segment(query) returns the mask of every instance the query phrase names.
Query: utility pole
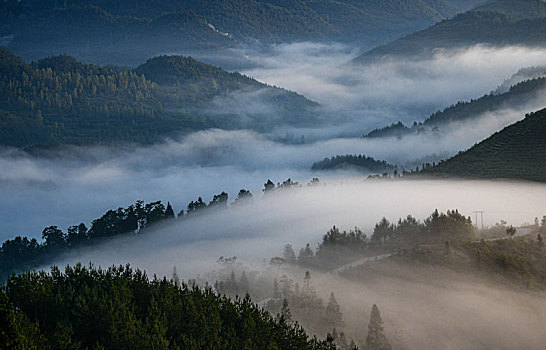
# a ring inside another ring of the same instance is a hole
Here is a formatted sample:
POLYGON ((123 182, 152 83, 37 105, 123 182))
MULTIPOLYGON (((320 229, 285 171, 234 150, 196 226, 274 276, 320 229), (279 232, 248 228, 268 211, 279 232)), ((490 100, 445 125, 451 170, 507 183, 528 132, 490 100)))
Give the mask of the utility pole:
POLYGON ((473 211, 474 215, 475 213, 476 221, 476 229, 478 226, 478 213, 480 214, 481 218, 481 226, 482 230, 484 229, 484 225, 483 216, 485 212, 486 211, 481 210, 479 211, 473 211))

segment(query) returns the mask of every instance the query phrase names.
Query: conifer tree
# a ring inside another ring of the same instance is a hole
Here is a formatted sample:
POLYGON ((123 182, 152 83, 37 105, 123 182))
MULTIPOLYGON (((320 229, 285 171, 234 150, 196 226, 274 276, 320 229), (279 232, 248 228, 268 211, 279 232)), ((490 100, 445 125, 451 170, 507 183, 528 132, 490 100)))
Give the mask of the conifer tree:
POLYGON ((290 244, 286 244, 284 248, 283 255, 284 260, 289 264, 294 264, 297 262, 295 254, 293 249, 291 245, 290 244))
POLYGON ((174 218, 175 218, 175 214, 171 205, 169 201, 168 203, 165 212, 165 216, 167 219, 174 218))
POLYGON ((283 299, 283 301, 280 314, 280 318, 282 321, 283 319, 285 323, 290 324, 292 323, 292 315, 288 306, 288 302, 287 299, 283 299))
POLYGON ((368 334, 366 338, 366 350, 391 350, 391 346, 383 332, 383 324, 378 307, 374 304, 371 311, 370 320, 368 326, 368 334))
POLYGON ((339 326, 343 325, 343 316, 341 310, 340 312, 340 307, 336 300, 333 292, 331 292, 328 304, 325 311, 325 317, 328 324, 335 326, 339 326))

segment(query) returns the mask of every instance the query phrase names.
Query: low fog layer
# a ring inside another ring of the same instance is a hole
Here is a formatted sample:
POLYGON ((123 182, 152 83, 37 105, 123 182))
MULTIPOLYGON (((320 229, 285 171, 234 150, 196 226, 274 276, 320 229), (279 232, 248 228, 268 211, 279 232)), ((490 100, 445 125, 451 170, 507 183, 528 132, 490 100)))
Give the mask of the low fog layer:
POLYGON ((494 90, 507 79, 523 67, 543 65, 546 60, 546 49, 518 47, 508 47, 498 48, 479 46, 455 50, 440 50, 431 58, 423 59, 396 57, 360 66, 350 65, 346 63, 358 54, 358 50, 339 44, 330 45, 306 42, 308 43, 280 44, 264 52, 249 49, 242 53, 254 67, 241 71, 263 82, 298 92, 320 103, 338 119, 342 115, 347 123, 358 121, 361 128, 371 129, 389 124, 400 120, 410 124, 414 121, 421 121, 433 112, 460 101, 479 97, 494 90))
MULTIPOLYGON (((296 181, 307 182, 314 176, 324 180, 334 176, 358 175, 354 173, 311 172, 310 168, 314 161, 340 154, 363 154, 401 166, 414 168, 422 158, 429 162, 449 157, 523 117, 523 111, 506 110, 495 113, 487 113, 477 120, 453 124, 441 129, 439 135, 411 135, 401 139, 393 138, 368 139, 354 138, 336 138, 296 145, 275 142, 268 137, 251 131, 233 131, 211 130, 193 133, 178 140, 171 140, 153 146, 118 149, 103 147, 68 147, 61 151, 52 151, 41 157, 31 157, 18 151, 8 150, 0 152, 0 211, 5 223, 0 231, 0 239, 4 240, 19 235, 38 236, 45 226, 55 225, 64 228, 82 221, 86 223, 102 214, 107 210, 129 205, 137 200, 173 202, 176 210, 184 209, 189 202, 201 195, 206 202, 215 194, 225 191, 233 198, 242 187, 260 195, 265 180, 270 179, 276 183, 291 178, 296 181)), ((329 128, 315 130, 326 134, 329 128)), ((364 178, 368 173, 357 173, 364 178)))
MULTIPOLYGON (((369 236, 374 225, 383 215, 392 221, 410 213, 423 220, 435 207, 442 211, 457 207, 463 214, 472 216, 473 209, 485 210, 485 224, 492 224, 503 219, 514 225, 521 224, 543 214, 546 207, 546 188, 539 184, 508 182, 462 181, 371 181, 330 179, 329 185, 281 191, 264 197, 257 195, 252 205, 216 211, 207 211, 152 230, 145 234, 115 239, 99 246, 75 252, 56 261, 60 265, 92 261, 97 267, 129 263, 152 274, 170 276, 175 265, 181 278, 215 281, 210 272, 221 268, 215 261, 221 256, 236 256, 248 268, 269 274, 271 280, 285 273, 300 283, 305 271, 296 269, 280 270, 268 265, 269 258, 281 255, 284 244, 291 243, 296 250, 309 242, 313 248, 332 224, 347 230, 359 225, 369 236)), ((459 274, 429 267, 418 269, 388 264, 380 277, 348 281, 337 275, 312 272, 312 282, 320 297, 326 300, 331 290, 335 293, 346 322, 344 329, 349 339, 364 341, 371 304, 379 304, 389 340, 396 348, 423 349, 480 349, 487 348, 510 349, 517 348, 540 349, 546 339, 541 327, 546 320, 546 300, 542 294, 510 290, 471 274, 459 274)))
MULTIPOLYGON (((84 253, 68 260, 92 261, 102 265, 130 262, 155 273, 167 274, 176 264, 185 276, 206 272, 209 264, 214 263, 219 256, 237 256, 246 261, 260 262, 264 258, 280 255, 284 244, 290 243, 299 248, 309 242, 314 247, 330 227, 335 225, 345 229, 360 227, 369 235, 372 231, 374 224, 384 216, 393 221, 411 214, 423 220, 436 208, 440 210, 459 209, 463 215, 472 216, 473 210, 485 210, 484 222, 487 226, 503 220, 515 226, 542 216, 546 207, 546 187, 541 184, 510 182, 415 180, 383 180, 363 181, 359 179, 332 179, 322 186, 280 191, 266 196, 256 192, 253 205, 209 212, 188 217, 146 235, 124 238, 90 253, 84 253)), ((172 200, 175 209, 182 205, 176 200, 172 200)))
MULTIPOLYGON (((232 199, 241 187, 260 195, 263 183, 268 179, 279 182, 289 178, 304 182, 317 175, 320 179, 347 174, 313 173, 309 170, 313 162, 339 154, 363 154, 401 166, 414 167, 422 159, 433 161, 448 157, 516 121, 522 119, 525 113, 544 107, 544 93, 522 110, 506 110, 485 114, 475 120, 440 127, 439 135, 413 135, 402 138, 360 139, 361 135, 373 127, 384 126, 393 121, 423 120, 432 111, 462 99, 474 98, 492 90, 522 67, 542 64, 546 59, 546 50, 512 47, 499 49, 480 47, 459 51, 439 51, 433 59, 417 60, 392 59, 364 66, 350 66, 345 63, 358 53, 354 49, 338 44, 299 43, 278 45, 264 51, 247 50, 241 53, 253 67, 243 72, 266 82, 294 90, 320 102, 327 111, 323 116, 329 122, 306 128, 276 129, 265 135, 249 131, 232 131, 210 130, 198 132, 151 146, 116 148, 99 147, 81 148, 68 147, 61 151, 53 151, 44 157, 32 157, 9 150, 0 151, 0 212, 4 222, 0 235, 2 240, 19 235, 39 236, 43 227, 56 224, 63 228, 82 221, 86 223, 112 208, 129 205, 139 199, 171 201, 177 210, 183 209, 190 201, 202 196, 206 201, 221 191, 228 191, 232 199), (298 145, 276 142, 280 139, 300 141, 303 135, 305 143, 298 145)), ((240 107, 233 100, 229 107, 231 111, 244 113, 250 107, 259 112, 261 106, 256 98, 245 96, 240 107)), ((211 109, 221 106, 220 100, 211 109)))

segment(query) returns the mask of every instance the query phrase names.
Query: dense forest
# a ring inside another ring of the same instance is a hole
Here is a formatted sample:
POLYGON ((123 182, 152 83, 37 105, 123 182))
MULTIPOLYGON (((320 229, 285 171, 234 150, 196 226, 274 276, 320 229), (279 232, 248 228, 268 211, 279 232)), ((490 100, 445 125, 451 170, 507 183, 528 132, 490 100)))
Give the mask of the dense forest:
POLYGON ((378 43, 427 26, 443 18, 452 16, 481 2, 480 0, 426 0, 352 1, 312 0, 281 1, 247 0, 201 0, 121 1, 87 0, 83 1, 29 0, 8 0, 0 3, 0 36, 14 35, 8 47, 28 60, 50 55, 69 54, 88 61, 99 63, 133 64, 136 57, 150 57, 167 52, 186 52, 190 50, 218 50, 249 42, 271 42, 331 39, 349 41, 378 43))
POLYGON ((151 60, 136 69, 118 69, 81 63, 69 56, 59 56, 47 58, 28 64, 5 48, 0 46, 0 94, 5 97, 0 103, 0 139, 2 145, 15 146, 27 146, 64 143, 88 144, 93 143, 114 143, 124 141, 143 143, 151 142, 186 131, 215 127, 231 129, 241 127, 259 129, 289 120, 297 124, 311 121, 316 104, 295 93, 265 85, 238 73, 230 73, 182 56, 163 56, 151 60), (262 103, 270 105, 286 113, 279 113, 284 119, 265 118, 260 114, 249 114, 242 118, 228 108, 224 111, 211 111, 207 116, 196 107, 212 104, 214 98, 225 98, 221 103, 230 104, 232 92, 259 94, 262 103))
POLYGON ((365 138, 384 137, 401 137, 414 134, 420 135, 425 134, 434 135, 449 129, 449 123, 460 122, 477 118, 486 113, 492 113, 506 109, 512 109, 517 110, 523 108, 536 101, 540 101, 546 88, 546 78, 542 77, 526 80, 517 83, 509 88, 506 92, 498 93, 495 91, 479 98, 468 101, 461 101, 441 111, 435 112, 422 122, 416 123, 409 127, 400 122, 381 128, 375 129, 364 135, 365 138))
POLYGON ((374 158, 363 155, 340 155, 329 158, 324 158, 323 160, 313 163, 311 170, 326 170, 349 169, 356 169, 363 172, 380 173, 378 174, 389 173, 394 170, 396 173, 396 167, 384 161, 375 160, 374 158))
POLYGON ((499 0, 489 2, 487 6, 479 7, 458 15, 453 18, 444 20, 424 30, 413 33, 387 44, 373 49, 354 59, 353 63, 362 63, 375 60, 387 55, 415 56, 424 54, 429 55, 433 53, 434 49, 443 48, 461 48, 473 45, 481 44, 497 46, 515 45, 535 47, 546 44, 546 4, 539 0, 499 0))
POLYGON ((215 293, 211 288, 202 289, 155 277, 150 280, 144 272, 132 269, 128 266, 114 267, 104 270, 76 265, 62 271, 54 267, 49 274, 43 272, 27 272, 10 278, 0 289, 0 318, 3 322, 0 347, 7 349, 227 349, 325 349, 336 349, 331 337, 325 341, 310 338, 300 326, 289 324, 282 315, 275 319, 266 311, 258 307, 248 298, 233 300, 215 293))
POLYGON ((439 176, 462 177, 489 179, 517 179, 544 182, 546 181, 546 162, 543 161, 546 157, 546 109, 526 115, 525 119, 513 124, 498 132, 466 151, 462 152, 455 156, 434 166, 421 170, 418 174, 422 176, 439 176))

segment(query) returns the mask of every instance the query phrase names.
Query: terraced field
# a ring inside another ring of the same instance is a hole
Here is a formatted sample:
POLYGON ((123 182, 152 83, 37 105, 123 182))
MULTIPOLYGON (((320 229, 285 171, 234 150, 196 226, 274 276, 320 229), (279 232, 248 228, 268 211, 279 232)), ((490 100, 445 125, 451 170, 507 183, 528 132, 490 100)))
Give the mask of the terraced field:
POLYGON ((524 119, 494 134, 485 140, 477 144, 468 150, 457 155, 450 159, 430 168, 425 169, 418 174, 425 175, 436 175, 493 179, 517 179, 546 182, 546 108, 529 115, 524 119))

